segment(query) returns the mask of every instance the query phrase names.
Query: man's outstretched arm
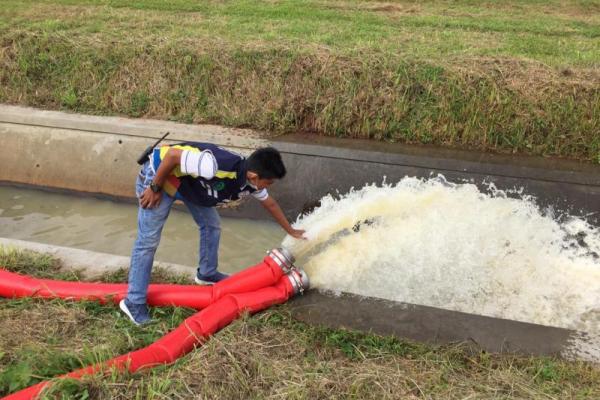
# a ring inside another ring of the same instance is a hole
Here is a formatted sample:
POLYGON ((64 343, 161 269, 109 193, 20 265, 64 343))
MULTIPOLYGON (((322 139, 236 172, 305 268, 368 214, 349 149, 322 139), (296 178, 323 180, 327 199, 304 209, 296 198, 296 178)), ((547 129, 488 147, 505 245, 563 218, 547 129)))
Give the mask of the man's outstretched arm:
POLYGON ((270 196, 261 202, 263 206, 273 217, 286 232, 291 236, 297 239, 303 239, 305 231, 300 229, 294 229, 290 224, 285 216, 276 200, 270 196))

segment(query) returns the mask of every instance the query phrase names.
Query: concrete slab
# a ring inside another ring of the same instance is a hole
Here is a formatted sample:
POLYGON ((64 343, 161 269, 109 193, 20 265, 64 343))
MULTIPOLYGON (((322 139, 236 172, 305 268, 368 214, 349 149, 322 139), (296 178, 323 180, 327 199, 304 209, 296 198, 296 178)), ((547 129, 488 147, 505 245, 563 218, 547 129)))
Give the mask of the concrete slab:
POLYGON ((172 132, 164 143, 188 141, 211 142, 232 148, 247 154, 257 147, 265 146, 268 142, 257 132, 216 127, 211 125, 195 126, 161 121, 128 119, 115 117, 103 117, 79 115, 11 106, 0 106, 0 141, 7 150, 0 159, 0 181, 76 191, 86 193, 133 199, 135 178, 140 168, 136 161, 140 154, 166 131, 172 132))
POLYGON ((346 140, 318 140, 318 144, 307 142, 311 139, 294 136, 285 136, 272 143, 284 153, 289 175, 279 184, 277 195, 282 206, 292 217, 308 208, 325 195, 338 191, 343 194, 353 187, 361 187, 368 183, 381 183, 384 176, 389 183, 396 182, 406 176, 425 178, 442 173, 449 182, 460 183, 467 181, 475 184, 484 192, 488 187, 487 183, 493 183, 498 189, 509 190, 522 188, 524 193, 535 197, 538 204, 543 208, 550 207, 556 211, 585 217, 595 225, 600 225, 600 165, 586 164, 562 160, 550 160, 528 157, 513 157, 476 153, 468 155, 461 151, 451 151, 390 144, 381 150, 381 144, 353 143, 346 140), (302 194, 297 193, 298 182, 302 182, 302 194))
MULTIPOLYGON (((395 336, 432 344, 444 344, 462 342, 472 343, 486 351, 504 353, 519 353, 554 356, 567 356, 572 347, 571 340, 581 334, 571 330, 483 316, 429 307, 343 293, 338 295, 312 290, 305 295, 297 298, 290 303, 295 317, 309 323, 316 323, 332 328, 342 328, 395 336)), ((596 354, 589 359, 600 362, 600 347, 596 347, 596 354)))
POLYGON ((146 139, 146 143, 150 144, 154 139, 158 139, 166 132, 172 132, 169 138, 173 141, 192 141, 209 142, 225 146, 242 148, 246 149, 260 147, 265 140, 262 133, 247 129, 228 128, 214 125, 194 125, 158 120, 86 115, 47 110, 43 110, 27 107, 4 105, 0 105, 0 122, 11 124, 50 128, 58 128, 64 130, 82 131, 88 133, 109 134, 131 136, 146 139))
MULTIPOLYGON (((40 253, 48 254, 61 260, 62 266, 65 270, 78 270, 82 271, 83 276, 89 279, 93 279, 106 273, 113 272, 123 268, 128 269, 130 260, 129 257, 120 256, 104 253, 51 245, 27 241, 12 239, 0 238, 0 246, 9 249, 17 249, 34 251, 40 253)), ((179 274, 189 275, 191 279, 195 275, 196 268, 194 267, 168 263, 161 263, 155 262, 154 267, 164 268, 174 273, 179 274)))

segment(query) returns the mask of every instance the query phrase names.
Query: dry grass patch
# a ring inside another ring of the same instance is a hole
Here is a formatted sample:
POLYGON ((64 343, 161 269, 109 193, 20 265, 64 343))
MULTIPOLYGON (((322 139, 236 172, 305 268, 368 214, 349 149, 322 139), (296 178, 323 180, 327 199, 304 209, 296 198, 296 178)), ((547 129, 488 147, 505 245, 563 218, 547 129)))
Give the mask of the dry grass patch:
POLYGON ((586 68, 572 68, 568 67, 558 68, 551 68, 540 62, 493 57, 475 57, 469 58, 447 60, 447 67, 458 72, 463 76, 474 76, 485 77, 497 83, 499 87, 504 86, 513 90, 521 96, 536 102, 543 102, 547 96, 552 96, 557 93, 580 92, 593 92, 600 88, 600 69, 586 68))
MULTIPOLYGON (((85 310, 69 307, 62 303, 55 302, 51 307, 40 302, 24 300, 19 306, 0 309, 0 318, 3 322, 0 326, 0 349, 9 349, 16 351, 35 342, 43 342, 49 337, 76 339, 78 333, 88 320, 85 310)), ((60 350, 68 350, 74 348, 81 348, 83 343, 69 340, 69 343, 62 343, 55 349, 60 350)))
POLYGON ((491 355, 465 345, 437 347, 418 345, 400 340, 343 331, 325 330, 297 323, 290 319, 285 306, 236 321, 211 338, 211 340, 172 366, 129 377, 119 385, 114 381, 100 381, 95 377, 78 386, 96 393, 98 399, 122 399, 153 393, 159 387, 161 396, 179 399, 220 399, 224 398, 297 399, 390 399, 421 398, 444 399, 483 398, 489 399, 552 398, 593 398, 599 394, 600 370, 588 364, 510 355, 491 355))
POLYGON ((412 2, 405 4, 401 4, 404 2, 396 2, 392 3, 388 2, 370 1, 350 1, 328 1, 319 3, 319 6, 324 8, 345 11, 363 11, 379 13, 389 16, 395 16, 405 14, 421 14, 423 11, 423 5, 412 2))
MULTIPOLYGON (((412 363, 408 360, 398 360, 391 356, 383 354, 377 357, 352 360, 345 356, 341 350, 333 347, 314 347, 307 336, 276 327, 261 326, 255 322, 246 320, 234 324, 221 334, 216 336, 203 348, 194 353, 183 368, 178 371, 182 379, 187 382, 191 394, 208 394, 208 399, 223 396, 229 398, 336 398, 350 396, 361 398, 396 398, 397 394, 404 395, 412 393, 415 386, 411 380, 400 372, 412 363)), ((255 318, 259 320, 269 318, 268 313, 255 318)))

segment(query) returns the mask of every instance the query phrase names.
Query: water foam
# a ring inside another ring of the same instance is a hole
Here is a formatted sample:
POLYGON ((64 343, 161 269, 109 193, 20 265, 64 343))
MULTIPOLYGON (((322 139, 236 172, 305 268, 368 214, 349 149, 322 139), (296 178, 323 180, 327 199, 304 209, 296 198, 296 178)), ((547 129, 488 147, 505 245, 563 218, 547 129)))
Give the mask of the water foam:
POLYGON ((512 198, 491 184, 485 194, 472 184, 452 184, 439 176, 428 180, 406 177, 396 184, 369 185, 341 196, 323 198, 319 207, 309 214, 300 217, 295 226, 306 230, 307 240, 284 239, 283 245, 294 253, 308 273, 314 287, 497 317, 600 333, 600 230, 579 218, 563 218, 561 223, 548 212, 542 212, 533 199, 526 196, 512 198))

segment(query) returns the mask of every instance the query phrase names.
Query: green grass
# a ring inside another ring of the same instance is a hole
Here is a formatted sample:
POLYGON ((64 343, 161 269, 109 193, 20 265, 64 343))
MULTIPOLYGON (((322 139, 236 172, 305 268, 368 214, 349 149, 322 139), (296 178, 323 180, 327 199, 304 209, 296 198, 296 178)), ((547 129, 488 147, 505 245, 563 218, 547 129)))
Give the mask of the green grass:
MULTIPOLYGON (((306 399, 321 398, 357 398, 372 399, 421 398, 460 399, 469 397, 506 399, 529 398, 565 398, 592 399, 600 396, 600 369, 585 362, 569 362, 554 358, 491 354, 465 344, 430 346, 395 338, 307 325, 294 320, 285 304, 254 316, 246 316, 220 331, 204 345, 169 366, 162 366, 136 374, 114 373, 90 376, 81 381, 67 380, 59 381, 43 394, 45 399, 59 399, 272 398, 306 399)), ((0 396, 12 393, 42 380, 146 346, 177 326, 194 311, 181 308, 153 309, 153 317, 157 322, 145 328, 135 327, 119 314, 115 307, 89 302, 78 303, 59 300, 19 299, 0 299, 0 396)), ((49 256, 0 248, 0 264, 14 271, 43 277, 60 273, 60 263, 49 256)), ((168 282, 182 282, 186 279, 160 271, 153 279, 168 282)), ((124 270, 102 278, 110 282, 124 279, 124 270)))
POLYGON ((5 0, 0 15, 0 102, 89 113, 159 118, 195 123, 212 123, 253 128, 278 133, 300 131, 326 135, 565 157, 600 163, 600 1, 399 1, 388 3, 372 1, 162 1, 95 1, 85 0, 27 1, 5 0))
POLYGON ((6 0, 3 15, 3 25, 6 31, 17 30, 68 34, 70 38, 85 39, 111 38, 124 42, 140 39, 147 43, 159 37, 170 41, 187 40, 229 44, 233 42, 241 47, 249 45, 281 45, 307 48, 325 46, 345 54, 356 51, 377 50, 399 53, 411 58, 444 59, 450 56, 473 56, 490 55, 528 58, 553 65, 598 66, 600 45, 596 39, 600 38, 600 2, 539 2, 535 1, 491 2, 402 1, 390 3, 355 1, 276 1, 268 2, 246 1, 213 2, 169 1, 22 1, 6 0), (539 51, 535 44, 540 38, 553 39, 558 46, 548 46, 547 51, 539 51), (568 42, 568 46, 561 46, 560 38, 568 42), (524 46, 513 46, 517 40, 524 46), (567 47, 572 51, 565 53, 567 47))

